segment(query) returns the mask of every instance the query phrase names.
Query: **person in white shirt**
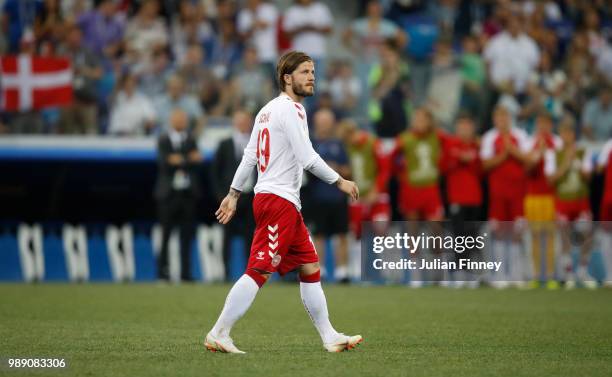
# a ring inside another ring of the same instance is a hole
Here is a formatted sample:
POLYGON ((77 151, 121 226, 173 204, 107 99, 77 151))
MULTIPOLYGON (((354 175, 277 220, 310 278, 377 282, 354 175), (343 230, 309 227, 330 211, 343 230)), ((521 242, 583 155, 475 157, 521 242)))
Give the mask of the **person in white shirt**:
POLYGON ((133 136, 148 134, 155 125, 156 113, 151 102, 147 97, 136 91, 136 77, 130 73, 126 73, 121 80, 121 91, 118 93, 111 111, 108 133, 112 135, 121 136, 133 136))
POLYGON ((537 44, 533 39, 523 32, 519 19, 515 16, 508 17, 506 30, 498 34, 489 41, 485 47, 483 56, 488 65, 490 78, 494 85, 499 88, 505 88, 514 93, 523 93, 529 80, 535 72, 539 61, 539 50, 537 44))
POLYGON ((235 214, 237 201, 253 166, 257 166, 258 175, 253 206, 256 227, 249 260, 245 273, 234 285, 228 295, 223 309, 217 321, 205 338, 205 345, 209 350, 231 353, 243 353, 233 343, 229 333, 236 321, 244 315, 254 300, 258 291, 272 274, 278 271, 281 275, 294 270, 299 271, 301 297, 305 307, 321 337, 325 349, 331 353, 352 349, 363 340, 360 335, 348 336, 337 332, 330 323, 325 296, 321 287, 319 259, 300 212, 301 206, 299 195, 304 169, 329 184, 336 184, 340 190, 356 200, 359 194, 356 184, 343 178, 326 164, 314 150, 309 138, 306 112, 300 103, 304 98, 314 95, 314 60, 303 52, 291 51, 281 57, 277 66, 277 78, 282 93, 263 107, 257 115, 250 139, 227 195, 216 212, 217 219, 222 224, 227 224, 235 214))
POLYGON ((243 39, 256 48, 259 59, 262 63, 273 67, 278 55, 277 32, 278 11, 275 5, 259 0, 248 0, 245 7, 238 13, 237 22, 237 29, 243 39))
MULTIPOLYGON (((317 66, 317 73, 324 74, 325 68, 324 63, 327 56, 327 43, 328 37, 332 31, 333 17, 327 5, 317 1, 309 0, 296 0, 294 5, 288 8, 283 19, 283 29, 288 35, 292 43, 292 49, 304 52, 313 58, 317 66)), ((317 79, 322 78, 317 74, 317 79)))

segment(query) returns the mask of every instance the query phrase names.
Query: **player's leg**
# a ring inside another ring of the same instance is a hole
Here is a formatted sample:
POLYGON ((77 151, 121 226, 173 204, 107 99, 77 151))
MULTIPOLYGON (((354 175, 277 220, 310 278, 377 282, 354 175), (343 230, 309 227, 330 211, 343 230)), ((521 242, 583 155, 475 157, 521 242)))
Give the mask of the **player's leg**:
POLYGON ((256 228, 251 249, 251 253, 245 273, 234 285, 227 296, 225 304, 219 317, 213 328, 206 337, 205 345, 209 350, 233 353, 243 353, 234 346, 230 333, 233 326, 248 310, 255 298, 259 290, 265 283, 287 253, 295 232, 295 222, 299 215, 293 204, 275 195, 261 194, 254 199, 254 213, 256 221, 256 228))
POLYGON ((300 284, 300 292, 303 304, 322 340, 325 348, 331 352, 338 352, 352 348, 362 340, 361 336, 350 337, 339 333, 334 329, 330 322, 326 299, 321 284, 319 259, 306 227, 300 217, 297 223, 293 241, 288 252, 278 267, 279 274, 283 275, 287 272, 298 269, 300 284))
POLYGON ((348 336, 337 332, 333 327, 329 319, 329 315, 327 305, 326 298, 321 285, 319 263, 315 262, 302 265, 299 269, 300 287, 300 292, 303 304, 322 340, 325 349, 330 352, 339 352, 352 349, 363 340, 360 335, 352 336, 348 336))

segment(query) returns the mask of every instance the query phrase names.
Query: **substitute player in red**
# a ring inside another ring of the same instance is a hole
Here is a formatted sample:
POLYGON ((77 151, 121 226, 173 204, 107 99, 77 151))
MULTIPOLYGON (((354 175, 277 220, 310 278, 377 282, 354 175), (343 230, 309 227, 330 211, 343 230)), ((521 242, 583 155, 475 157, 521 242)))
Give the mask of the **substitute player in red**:
POLYGON ((521 246, 522 242, 521 236, 524 219, 524 200, 527 182, 525 166, 528 150, 528 135, 522 130, 513 126, 513 119, 507 108, 499 105, 494 109, 493 116, 494 128, 488 131, 483 135, 480 154, 484 170, 488 173, 489 195, 489 223, 495 236, 492 245, 492 251, 495 255, 494 260, 507 260, 505 271, 500 270, 492 283, 497 287, 502 288, 506 286, 508 281, 513 281, 519 286, 524 279, 523 274, 524 251, 521 246), (506 253, 506 246, 510 247, 506 253))
POLYGON ((247 268, 244 275, 235 283, 228 295, 223 309, 215 325, 206 337, 205 345, 209 350, 231 353, 244 353, 237 348, 230 337, 230 332, 236 321, 244 315, 254 300, 258 291, 274 271, 282 275, 293 270, 299 270, 301 299, 322 339, 324 348, 330 352, 338 352, 354 348, 362 339, 361 335, 349 336, 337 332, 330 323, 325 296, 320 283, 320 270, 318 256, 300 212, 301 206, 299 195, 304 169, 326 182, 335 185, 354 200, 358 200, 359 192, 355 183, 344 179, 326 164, 314 150, 309 138, 306 112, 300 103, 304 98, 314 95, 315 68, 312 58, 301 52, 293 51, 281 56, 277 66, 277 77, 282 93, 263 107, 257 115, 251 137, 227 195, 216 212, 217 219, 222 224, 228 223, 235 213, 237 200, 252 168, 257 164, 258 174, 253 205, 256 227, 247 268))

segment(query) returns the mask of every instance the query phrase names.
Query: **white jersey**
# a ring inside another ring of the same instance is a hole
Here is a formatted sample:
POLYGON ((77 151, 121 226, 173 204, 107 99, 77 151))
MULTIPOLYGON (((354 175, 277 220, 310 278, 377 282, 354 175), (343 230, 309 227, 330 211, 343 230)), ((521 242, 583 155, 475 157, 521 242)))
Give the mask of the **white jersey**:
POLYGON ((257 163, 258 178, 254 193, 269 193, 277 195, 293 203, 300 210, 301 206, 299 193, 302 182, 303 170, 307 170, 330 185, 339 179, 339 175, 325 163, 313 149, 309 136, 306 113, 302 105, 293 101, 289 96, 283 93, 266 104, 257 114, 249 142, 244 151, 244 155, 232 181, 231 188, 241 191, 252 167, 257 163))

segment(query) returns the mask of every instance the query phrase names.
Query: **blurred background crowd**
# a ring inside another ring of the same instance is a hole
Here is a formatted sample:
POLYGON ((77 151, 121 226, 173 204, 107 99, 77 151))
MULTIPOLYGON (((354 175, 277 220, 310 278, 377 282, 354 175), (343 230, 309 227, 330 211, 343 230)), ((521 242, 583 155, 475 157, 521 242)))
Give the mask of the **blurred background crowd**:
POLYGON ((350 117, 382 137, 393 137, 408 125, 412 108, 426 104, 432 109, 439 125, 451 131, 457 114, 470 113, 482 132, 490 127, 490 111, 499 101, 511 108, 520 126, 532 131, 536 112, 548 110, 556 121, 567 115, 576 119, 579 132, 589 139, 602 141, 610 136, 609 94, 605 89, 612 79, 612 51, 609 40, 612 29, 612 9, 608 0, 580 1, 395 0, 363 1, 163 0, 2 0, 0 53, 68 57, 74 70, 74 101, 70 107, 25 113, 2 112, 0 131, 6 133, 110 134, 130 136, 155 133, 167 128, 168 109, 178 103, 188 111, 193 127, 201 133, 208 117, 230 116, 238 108, 255 112, 275 94, 274 66, 279 54, 290 48, 302 50, 314 57, 317 64, 317 98, 308 103, 309 111, 321 107, 331 108, 338 118, 350 117))
MULTIPOLYGON (((534 212, 555 213, 554 206, 541 211, 541 197, 528 203, 524 196, 545 194, 558 203, 559 186, 568 178, 575 187, 570 199, 589 202, 565 220, 607 219, 606 197, 612 204, 612 183, 604 190, 602 174, 609 160, 598 151, 612 136, 612 2, 604 0, 579 1, 575 0, 364 0, 356 1, 278 0, 0 0, 0 55, 68 58, 72 68, 72 100, 65 105, 40 108, 0 109, 0 135, 112 135, 127 140, 159 138, 160 159, 157 192, 163 226, 184 225, 187 239, 194 236, 189 224, 202 217, 209 221, 211 216, 188 211, 181 215, 180 206, 193 208, 195 199, 217 202, 225 195, 258 110, 278 93, 275 72, 276 60, 289 48, 307 52, 316 62, 316 95, 305 100, 314 147, 331 166, 358 182, 364 200, 351 206, 332 188, 310 179, 304 190, 305 214, 322 256, 327 238, 336 238, 336 277, 343 281, 348 275, 349 235, 360 238, 360 220, 429 220, 450 219, 512 221, 534 212), (206 174, 197 173, 197 140, 210 140, 217 128, 232 129, 230 139, 215 141, 215 149, 205 156, 206 174), (159 192, 160 183, 170 192, 175 189, 176 171, 189 173, 176 190, 194 192, 184 203, 171 202, 159 192), (503 196, 517 181, 503 179, 517 171, 512 161, 521 161, 520 198, 503 196), (506 134, 521 152, 504 152, 492 131, 506 134), (572 173, 573 160, 592 162, 594 167, 572 173), (182 149, 186 139, 173 139, 172 131, 189 131, 189 149, 182 149), (544 173, 544 162, 547 152, 557 164, 544 173), (537 171, 530 185, 526 184, 529 171, 537 171), (507 209, 495 205, 509 200, 507 209)), ((238 236, 248 245, 253 226, 247 194, 233 226, 227 227, 224 250, 227 270, 231 237, 238 236)), ((551 215, 531 220, 551 221, 551 215)))

